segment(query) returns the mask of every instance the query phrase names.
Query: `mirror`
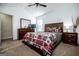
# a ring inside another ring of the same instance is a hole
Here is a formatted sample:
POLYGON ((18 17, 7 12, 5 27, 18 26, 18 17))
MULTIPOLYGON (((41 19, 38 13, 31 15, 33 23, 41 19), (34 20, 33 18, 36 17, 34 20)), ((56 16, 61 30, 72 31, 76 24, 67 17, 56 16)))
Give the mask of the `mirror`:
POLYGON ((20 20, 20 28, 28 28, 29 24, 31 24, 31 20, 26 19, 22 18, 20 20))

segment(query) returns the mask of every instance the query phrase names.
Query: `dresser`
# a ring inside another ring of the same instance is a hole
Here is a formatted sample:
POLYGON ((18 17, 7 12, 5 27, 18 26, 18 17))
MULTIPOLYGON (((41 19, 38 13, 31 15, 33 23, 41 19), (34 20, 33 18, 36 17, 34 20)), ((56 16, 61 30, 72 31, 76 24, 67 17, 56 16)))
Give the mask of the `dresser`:
POLYGON ((77 35, 79 34, 75 33, 65 32, 63 34, 63 42, 69 44, 77 46, 77 35))
POLYGON ((18 31, 18 40, 19 40, 23 39, 24 35, 28 32, 34 32, 34 29, 28 28, 22 28, 18 29, 17 33, 18 31))

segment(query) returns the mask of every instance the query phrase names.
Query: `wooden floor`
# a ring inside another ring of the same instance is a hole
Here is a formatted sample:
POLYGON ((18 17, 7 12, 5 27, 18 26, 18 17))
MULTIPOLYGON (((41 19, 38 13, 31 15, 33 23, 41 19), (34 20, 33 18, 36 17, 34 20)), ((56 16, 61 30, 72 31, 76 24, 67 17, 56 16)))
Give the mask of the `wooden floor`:
MULTIPOLYGON (((0 55, 3 56, 3 55, 6 56, 40 56, 40 54, 39 54, 32 49, 27 46, 23 44, 22 43, 22 42, 18 40, 12 41, 14 40, 6 40, 8 41, 3 41, 1 47, 3 49, 0 49, 0 55)), ((62 41, 56 48, 54 51, 52 56, 79 56, 79 46, 73 46, 68 44, 64 44, 62 41)))

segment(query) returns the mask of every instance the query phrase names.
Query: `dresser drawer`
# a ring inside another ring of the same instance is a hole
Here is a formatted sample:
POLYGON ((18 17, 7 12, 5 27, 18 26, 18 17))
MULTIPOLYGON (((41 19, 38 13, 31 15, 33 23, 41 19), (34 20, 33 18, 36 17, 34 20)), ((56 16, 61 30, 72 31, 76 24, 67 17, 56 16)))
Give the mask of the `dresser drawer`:
POLYGON ((76 37, 76 35, 62 35, 65 37, 76 37))
POLYGON ((70 40, 64 40, 63 42, 67 44, 76 45, 78 44, 74 41, 70 40))
POLYGON ((64 41, 72 42, 70 41, 75 42, 77 41, 73 39, 72 39, 65 38, 64 41))
POLYGON ((19 40, 23 39, 24 35, 28 32, 34 32, 34 29, 28 28, 20 28, 22 29, 18 29, 18 40, 19 40))
POLYGON ((63 42, 68 44, 77 45, 77 33, 63 33, 63 42))

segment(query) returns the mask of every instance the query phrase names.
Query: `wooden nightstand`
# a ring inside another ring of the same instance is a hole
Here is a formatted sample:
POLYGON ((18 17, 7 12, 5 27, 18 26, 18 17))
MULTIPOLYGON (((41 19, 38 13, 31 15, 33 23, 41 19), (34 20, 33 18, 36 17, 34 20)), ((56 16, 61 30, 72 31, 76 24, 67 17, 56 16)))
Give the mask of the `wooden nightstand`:
POLYGON ((63 42, 69 44, 77 46, 77 33, 64 32, 63 35, 63 42))

